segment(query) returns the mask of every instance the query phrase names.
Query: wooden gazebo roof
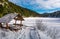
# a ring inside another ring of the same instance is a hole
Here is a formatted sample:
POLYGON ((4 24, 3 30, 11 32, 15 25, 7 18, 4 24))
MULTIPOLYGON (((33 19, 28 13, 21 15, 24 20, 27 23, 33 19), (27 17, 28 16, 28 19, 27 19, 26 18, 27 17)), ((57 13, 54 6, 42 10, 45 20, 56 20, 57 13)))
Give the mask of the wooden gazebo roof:
POLYGON ((22 16, 19 14, 15 17, 14 18, 15 20, 19 20, 23 21, 24 20, 22 16))

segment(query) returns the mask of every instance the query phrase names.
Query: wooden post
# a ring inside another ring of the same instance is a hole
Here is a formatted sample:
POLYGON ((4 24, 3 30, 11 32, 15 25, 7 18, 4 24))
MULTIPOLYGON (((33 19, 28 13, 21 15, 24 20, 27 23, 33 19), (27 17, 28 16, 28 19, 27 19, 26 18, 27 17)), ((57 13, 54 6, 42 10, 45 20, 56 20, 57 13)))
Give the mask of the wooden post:
POLYGON ((8 23, 6 23, 6 29, 9 29, 8 23))
POLYGON ((22 24, 22 21, 19 23, 22 24))
POLYGON ((16 21, 18 20, 15 20, 15 27, 16 25, 16 21))
POLYGON ((20 22, 20 27, 23 26, 22 23, 22 19, 20 22))
POLYGON ((2 27, 2 24, 0 22, 0 27, 2 27))

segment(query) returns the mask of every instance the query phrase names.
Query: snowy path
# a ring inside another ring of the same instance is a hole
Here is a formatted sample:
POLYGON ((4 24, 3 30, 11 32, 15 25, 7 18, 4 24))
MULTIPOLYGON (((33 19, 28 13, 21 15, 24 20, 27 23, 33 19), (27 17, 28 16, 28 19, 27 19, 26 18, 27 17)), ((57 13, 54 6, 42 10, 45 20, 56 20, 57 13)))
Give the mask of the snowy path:
POLYGON ((20 39, 51 39, 49 36, 45 35, 42 31, 38 30, 34 27, 25 27, 27 28, 23 31, 24 33, 17 38, 20 39))
POLYGON ((0 34, 0 39, 52 39, 49 37, 41 31, 36 29, 35 27, 27 27, 23 29, 20 31, 16 32, 8 31, 10 30, 6 31, 0 30, 1 31, 0 34))

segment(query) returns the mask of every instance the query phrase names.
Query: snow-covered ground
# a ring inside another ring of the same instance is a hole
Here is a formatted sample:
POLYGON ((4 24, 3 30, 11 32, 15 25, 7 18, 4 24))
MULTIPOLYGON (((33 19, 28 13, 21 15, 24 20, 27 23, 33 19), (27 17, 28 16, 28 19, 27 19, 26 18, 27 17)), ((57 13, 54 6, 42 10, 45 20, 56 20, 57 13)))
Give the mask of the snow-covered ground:
MULTIPOLYGON (((0 39, 60 39, 60 18, 46 18, 40 17, 36 17, 32 18, 34 17, 31 17, 27 18, 23 18, 26 20, 23 21, 23 25, 25 25, 21 28, 23 29, 18 31, 19 32, 14 32, 7 30, 1 30, 0 28, 0 39)), ((14 20, 13 20, 8 24, 13 24, 14 22, 14 20)), ((19 23, 19 21, 16 22, 19 23)))

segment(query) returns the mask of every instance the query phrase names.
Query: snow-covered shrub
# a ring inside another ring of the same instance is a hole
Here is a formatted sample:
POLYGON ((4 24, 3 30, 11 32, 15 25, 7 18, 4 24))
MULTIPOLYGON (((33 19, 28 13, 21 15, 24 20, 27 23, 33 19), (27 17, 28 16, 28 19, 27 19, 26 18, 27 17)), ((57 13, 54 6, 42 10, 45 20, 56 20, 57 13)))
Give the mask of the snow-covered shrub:
POLYGON ((42 20, 36 20, 36 25, 39 30, 44 31, 45 31, 46 27, 42 22, 42 20))
POLYGON ((60 30, 56 27, 49 27, 51 28, 47 28, 46 32, 44 32, 48 35, 46 36, 49 36, 53 39, 60 39, 60 30))

